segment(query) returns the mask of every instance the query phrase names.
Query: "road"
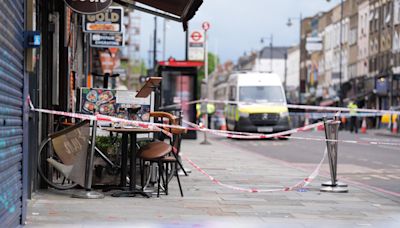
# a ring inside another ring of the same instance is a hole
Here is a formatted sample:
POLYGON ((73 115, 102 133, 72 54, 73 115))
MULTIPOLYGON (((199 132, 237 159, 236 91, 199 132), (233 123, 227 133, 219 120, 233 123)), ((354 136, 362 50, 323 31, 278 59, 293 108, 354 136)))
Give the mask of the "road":
MULTIPOLYGON (((400 147, 389 145, 368 145, 364 142, 373 141, 392 143, 400 143, 400 139, 378 136, 373 134, 357 135, 348 132, 340 131, 339 138, 343 140, 354 140, 365 143, 357 144, 339 143, 338 174, 339 178, 344 180, 351 184, 381 193, 397 200, 400 200, 400 147)), ((235 140, 223 138, 213 138, 226 144, 231 146, 235 146, 275 159, 288 162, 294 165, 312 170, 320 161, 323 155, 325 148, 325 142, 291 139, 286 141, 282 140, 235 140)), ((324 131, 318 132, 306 132, 292 135, 296 137, 315 138, 324 138, 324 131)), ((329 176, 326 166, 322 175, 329 176)))

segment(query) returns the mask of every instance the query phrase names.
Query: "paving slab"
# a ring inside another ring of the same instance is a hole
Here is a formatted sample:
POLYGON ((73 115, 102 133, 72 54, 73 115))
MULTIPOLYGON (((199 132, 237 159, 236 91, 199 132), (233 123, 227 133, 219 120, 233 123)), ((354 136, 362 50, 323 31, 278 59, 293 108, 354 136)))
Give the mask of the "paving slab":
MULTIPOLYGON (((137 227, 264 227, 387 227, 400 227, 400 203, 382 195, 353 186, 349 188, 349 193, 343 194, 320 193, 319 188, 321 183, 328 180, 322 177, 317 178, 312 184, 302 191, 262 193, 246 193, 230 189, 216 184, 193 167, 184 161, 184 166, 193 170, 188 177, 181 177, 185 197, 180 197, 178 188, 175 179, 170 184, 170 195, 145 199, 140 197, 132 198, 113 198, 108 194, 105 199, 97 200, 90 200, 74 199, 70 197, 73 191, 63 191, 49 190, 37 192, 29 203, 27 227, 132 227, 133 223, 137 227)), ((224 183, 239 187, 255 189, 275 189, 294 185, 308 176, 316 166, 300 167, 294 164, 290 164, 234 147, 229 147, 224 143, 213 141, 211 146, 201 146, 199 141, 184 141, 182 147, 184 154, 210 175, 224 183)), ((324 169, 328 168, 325 163, 324 169)))

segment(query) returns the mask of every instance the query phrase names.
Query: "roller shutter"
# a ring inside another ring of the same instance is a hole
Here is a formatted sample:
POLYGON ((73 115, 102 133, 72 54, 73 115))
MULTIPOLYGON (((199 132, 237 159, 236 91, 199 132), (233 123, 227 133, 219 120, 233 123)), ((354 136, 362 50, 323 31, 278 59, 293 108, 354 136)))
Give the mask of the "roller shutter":
POLYGON ((23 122, 22 118, 23 114, 24 52, 23 42, 24 20, 24 15, 25 7, 24 0, 0 0, 0 101, 0 227, 14 227, 20 225, 22 210, 22 162, 23 122))

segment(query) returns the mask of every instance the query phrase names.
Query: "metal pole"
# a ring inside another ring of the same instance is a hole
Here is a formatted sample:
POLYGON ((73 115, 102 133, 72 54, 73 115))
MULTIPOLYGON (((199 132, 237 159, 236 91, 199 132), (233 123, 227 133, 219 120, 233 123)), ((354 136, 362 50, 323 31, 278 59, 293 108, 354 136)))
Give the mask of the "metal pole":
POLYGON ((154 17, 154 27, 155 25, 154 29, 153 46, 153 69, 155 70, 157 63, 157 17, 154 17))
POLYGON ((161 61, 165 61, 167 60, 166 57, 166 35, 167 19, 164 19, 163 32, 163 60, 161 61))
POLYGON ((270 65, 270 70, 272 74, 273 70, 273 34, 271 34, 270 41, 270 62, 271 60, 270 65))
POLYGON ((303 17, 302 19, 302 14, 300 14, 300 23, 299 40, 300 38, 299 43, 300 59, 299 68, 300 72, 299 70, 299 88, 298 91, 299 89, 298 97, 299 95, 298 100, 300 105, 302 103, 301 94, 301 63, 302 47, 302 23, 303 17))
POLYGON ((189 43, 188 45, 189 41, 189 27, 190 29, 189 25, 190 26, 188 22, 188 27, 185 34, 185 41, 186 39, 185 48, 185 58, 187 62, 189 59, 189 43))
MULTIPOLYGON (((205 92, 205 98, 207 101, 208 97, 208 69, 209 71, 208 62, 208 43, 207 38, 208 40, 207 34, 207 30, 204 30, 205 42, 204 41, 205 59, 205 81, 206 85, 205 92)), ((205 128, 209 129, 208 128, 208 102, 205 103, 206 107, 205 118, 204 123, 205 121, 205 128)), ((210 143, 207 138, 207 132, 204 132, 204 140, 201 144, 205 145, 209 145, 210 143)))
POLYGON ((339 88, 340 94, 340 102, 339 106, 343 106, 343 96, 344 96, 342 88, 342 70, 343 52, 342 54, 343 48, 343 42, 342 38, 343 34, 343 27, 344 9, 344 2, 345 1, 341 0, 341 11, 340 28, 340 51, 339 76, 339 84, 340 90, 339 88))
MULTIPOLYGON (((392 41, 391 55, 391 57, 389 69, 389 87, 390 85, 389 92, 389 107, 390 109, 393 105, 393 77, 394 71, 393 73, 394 61, 394 56, 393 47, 393 43, 392 41)), ((394 38, 394 14, 395 10, 394 9, 395 5, 393 0, 391 3, 392 4, 391 11, 391 16, 392 14, 391 21, 391 35, 393 41, 394 38)), ((392 121, 392 118, 391 119, 392 121)))
POLYGON ((95 150, 95 146, 97 131, 97 122, 96 120, 92 122, 93 126, 92 127, 92 134, 90 151, 87 157, 86 167, 85 174, 85 191, 79 191, 75 192, 72 196, 73 198, 92 199, 101 199, 105 197, 104 194, 98 192, 92 191, 93 168, 95 150))
POLYGON ((287 68, 288 53, 287 49, 284 54, 285 65, 284 68, 284 82, 285 96, 287 92, 287 73, 288 75, 287 68))

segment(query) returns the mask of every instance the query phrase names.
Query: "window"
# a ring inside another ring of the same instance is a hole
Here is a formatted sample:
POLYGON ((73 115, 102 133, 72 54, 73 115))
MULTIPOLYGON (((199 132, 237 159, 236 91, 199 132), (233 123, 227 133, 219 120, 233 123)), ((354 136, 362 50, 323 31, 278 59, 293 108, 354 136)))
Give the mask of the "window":
POLYGON ((244 87, 240 87, 239 100, 242 102, 264 102, 281 103, 285 102, 285 98, 281 87, 279 86, 242 86, 244 87))
POLYGON ((236 101, 236 88, 235 86, 231 86, 229 89, 229 100, 232 101, 236 101))

